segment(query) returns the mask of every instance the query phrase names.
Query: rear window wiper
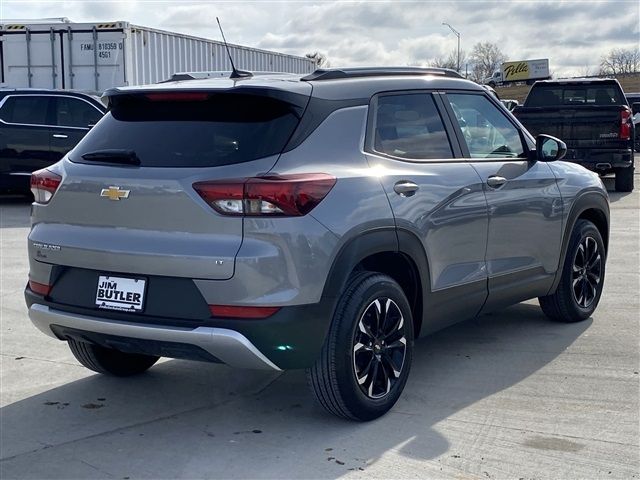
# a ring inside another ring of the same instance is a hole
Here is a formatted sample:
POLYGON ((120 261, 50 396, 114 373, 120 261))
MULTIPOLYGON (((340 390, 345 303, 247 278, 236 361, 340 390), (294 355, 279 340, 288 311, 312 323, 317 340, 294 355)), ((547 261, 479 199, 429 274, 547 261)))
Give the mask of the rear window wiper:
POLYGON ((89 152, 88 152, 81 155, 83 159, 88 161, 132 165, 140 165, 140 160, 135 151, 123 149, 107 149, 89 152))

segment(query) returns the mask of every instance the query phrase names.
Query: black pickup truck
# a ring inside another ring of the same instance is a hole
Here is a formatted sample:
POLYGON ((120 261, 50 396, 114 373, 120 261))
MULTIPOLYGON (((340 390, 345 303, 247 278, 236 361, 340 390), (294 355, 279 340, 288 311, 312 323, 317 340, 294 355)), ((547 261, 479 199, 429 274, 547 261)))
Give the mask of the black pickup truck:
POLYGON ((534 84, 523 105, 514 109, 513 113, 532 135, 547 134, 560 138, 566 143, 568 150, 564 160, 575 162, 603 175, 615 172, 615 187, 617 191, 633 191, 634 155, 634 136, 631 110, 619 84, 616 79, 573 79, 564 80, 539 81, 534 84))

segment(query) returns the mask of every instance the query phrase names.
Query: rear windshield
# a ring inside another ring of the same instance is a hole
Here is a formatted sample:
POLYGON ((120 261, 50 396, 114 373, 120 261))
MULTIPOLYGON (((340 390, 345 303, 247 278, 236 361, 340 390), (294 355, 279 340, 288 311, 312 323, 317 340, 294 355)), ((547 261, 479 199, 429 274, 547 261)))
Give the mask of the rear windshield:
POLYGON ((532 107, 558 106, 567 105, 622 105, 626 103, 622 93, 617 85, 555 85, 551 86, 537 86, 532 89, 526 101, 526 107, 532 107))
POLYGON ((280 153, 298 124, 298 119, 289 104, 272 98, 250 95, 228 94, 214 96, 205 101, 151 101, 145 98, 131 99, 116 105, 84 138, 68 156, 74 162, 93 163, 82 159, 83 154, 108 150, 121 150, 134 151, 143 167, 209 167, 241 163, 280 153))

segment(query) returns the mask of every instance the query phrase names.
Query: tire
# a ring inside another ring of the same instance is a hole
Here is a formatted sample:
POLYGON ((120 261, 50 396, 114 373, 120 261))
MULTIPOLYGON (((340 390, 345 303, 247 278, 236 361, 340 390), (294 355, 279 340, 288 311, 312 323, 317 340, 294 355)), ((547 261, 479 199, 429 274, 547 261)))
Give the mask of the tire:
POLYGON ((147 370, 156 363, 159 357, 140 354, 126 353, 121 351, 71 339, 68 342, 71 351, 77 360, 85 367, 98 373, 116 376, 130 376, 142 373, 147 370))
POLYGON ((615 190, 619 192, 629 192, 633 191, 634 187, 634 166, 624 168, 619 168, 615 169, 615 190))
POLYGON ((606 255, 603 240, 596 226, 590 221, 581 219, 576 222, 570 238, 560 281, 555 293, 539 298, 539 303, 546 316, 555 321, 568 323, 581 321, 590 317, 595 310, 599 302, 604 284, 606 255))
POLYGON ((308 383, 320 404, 329 412, 337 416, 358 421, 368 421, 382 416, 396 403, 406 384, 412 360, 413 342, 413 321, 410 306, 400 286, 390 276, 365 271, 352 274, 344 291, 338 302, 326 340, 319 357, 313 366, 307 370, 308 383), (380 329, 374 321, 384 318, 380 329))

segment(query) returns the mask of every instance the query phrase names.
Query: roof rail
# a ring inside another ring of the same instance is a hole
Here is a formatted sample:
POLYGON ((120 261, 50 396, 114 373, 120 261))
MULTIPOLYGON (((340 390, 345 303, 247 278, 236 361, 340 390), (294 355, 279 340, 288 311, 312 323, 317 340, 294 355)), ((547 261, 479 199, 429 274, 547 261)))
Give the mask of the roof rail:
POLYGON ((438 75, 455 78, 463 78, 461 75, 453 70, 441 68, 407 67, 365 67, 363 68, 318 69, 312 73, 300 79, 304 81, 313 81, 369 77, 392 76, 438 75))

